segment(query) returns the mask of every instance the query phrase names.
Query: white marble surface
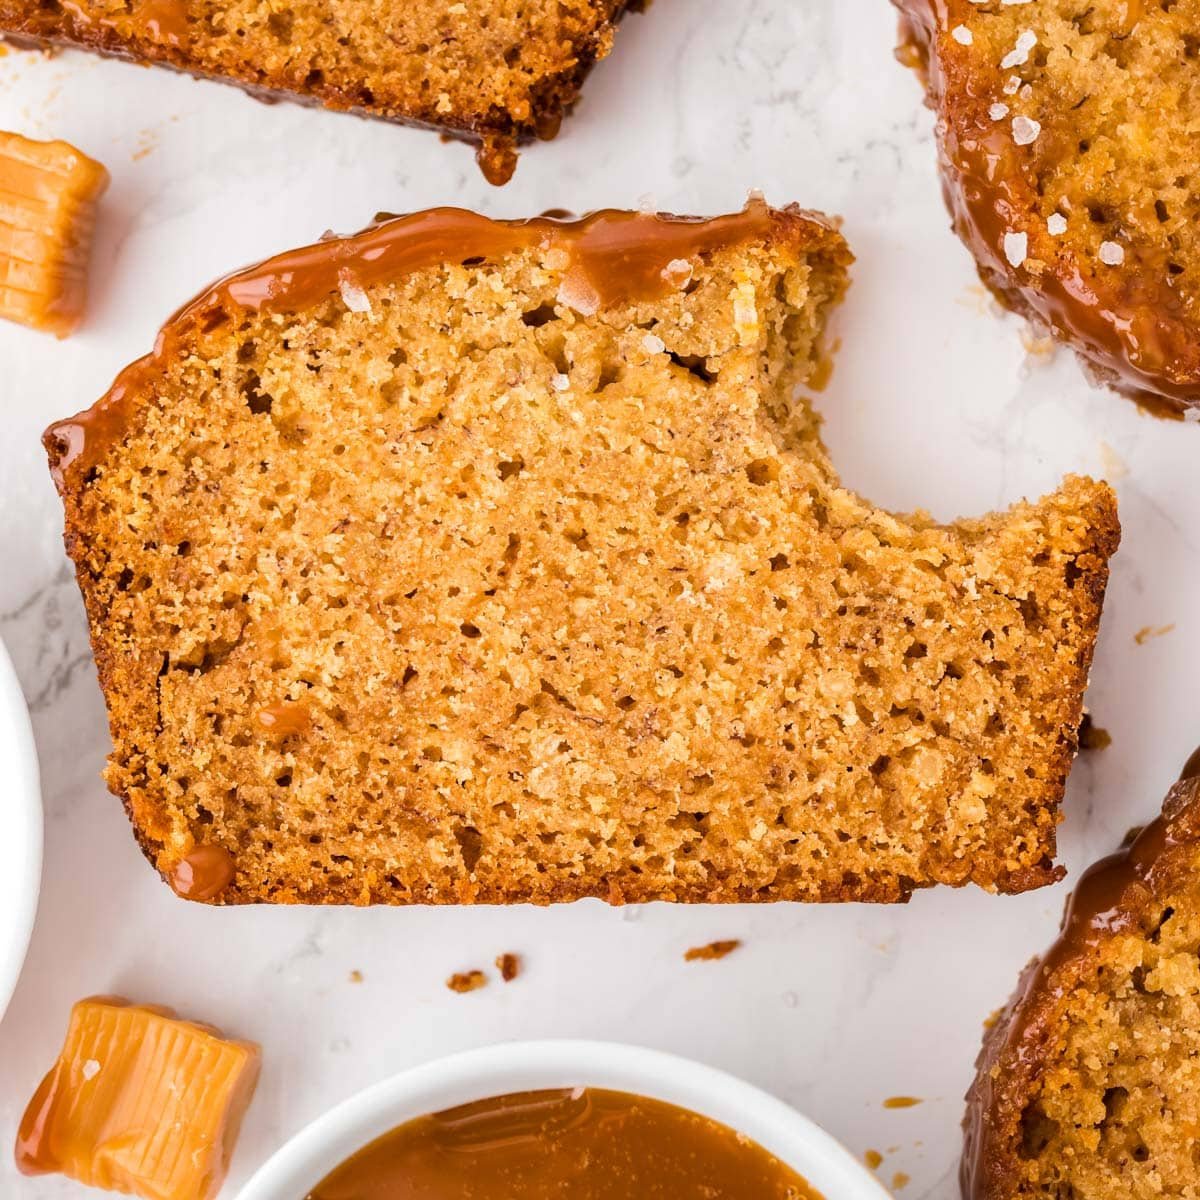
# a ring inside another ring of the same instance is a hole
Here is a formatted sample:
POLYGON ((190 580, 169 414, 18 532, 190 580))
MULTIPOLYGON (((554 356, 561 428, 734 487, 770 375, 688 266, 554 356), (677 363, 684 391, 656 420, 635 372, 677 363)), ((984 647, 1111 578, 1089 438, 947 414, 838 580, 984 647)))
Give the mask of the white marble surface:
POLYGON ((1066 889, 1002 899, 971 891, 919 895, 908 908, 608 909, 592 903, 546 911, 421 911, 210 910, 176 901, 145 865, 98 775, 108 742, 80 604, 61 549, 60 512, 37 439, 45 423, 90 403, 124 362, 148 349, 159 321, 216 273, 332 229, 356 229, 376 212, 455 202, 501 215, 652 200, 678 212, 738 208, 748 187, 840 214, 859 259, 853 289, 836 323, 844 345, 822 406, 834 455, 849 482, 883 504, 951 517, 1045 491, 1067 470, 1107 474, 1120 491, 1126 541, 1116 563, 1089 703, 1114 745, 1080 759, 1071 781, 1061 847, 1073 874, 1152 812, 1199 735, 1196 696, 1200 429, 1149 419, 1127 401, 1090 387, 1068 353, 1030 359, 1019 320, 995 312, 947 225, 935 175, 930 121, 914 79, 891 59, 895 22, 886 0, 660 0, 647 16, 631 18, 559 142, 528 151, 512 185, 496 192, 478 178, 468 151, 423 133, 282 105, 267 108, 230 89, 68 53, 52 60, 15 51, 0 59, 0 127, 70 139, 109 165, 115 178, 100 221, 92 314, 81 334, 62 344, 13 327, 0 328, 0 623, 33 710, 45 781, 48 853, 40 915, 24 978, 0 1030, 0 1196, 52 1200, 80 1195, 70 1183, 17 1177, 6 1149, 22 1106, 58 1046, 70 1002, 87 993, 115 991, 176 1006, 264 1043, 267 1068, 232 1172, 235 1186, 287 1135, 335 1101, 407 1064, 497 1039, 565 1035, 624 1039, 682 1052, 733 1070, 795 1103, 856 1150, 884 1150, 883 1179, 909 1174, 902 1198, 954 1196, 961 1102, 985 1017, 1006 998, 1020 965, 1052 935, 1066 889), (526 956, 526 975, 462 998, 443 987, 445 976, 510 949, 526 956), (684 966, 685 947, 727 935, 746 941, 726 962, 684 966), (882 1099, 901 1092, 925 1099, 917 1108, 885 1111, 882 1099), (1136 630, 1171 625, 1174 631, 1138 646, 1136 630))

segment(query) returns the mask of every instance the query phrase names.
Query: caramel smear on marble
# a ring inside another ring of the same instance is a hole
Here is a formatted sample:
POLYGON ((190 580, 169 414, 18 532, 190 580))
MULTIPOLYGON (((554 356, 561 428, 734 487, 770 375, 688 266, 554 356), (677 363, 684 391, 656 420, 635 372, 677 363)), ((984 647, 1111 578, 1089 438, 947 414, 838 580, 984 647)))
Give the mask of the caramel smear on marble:
POLYGON ((706 945, 692 948, 686 951, 684 958, 686 962, 701 961, 711 961, 723 959, 740 947, 742 943, 739 939, 728 939, 730 940, 715 941, 706 945))
POLYGON ((1134 636, 1135 643, 1140 646, 1153 639, 1164 636, 1174 631, 1176 627, 1174 623, 1158 627, 1148 626, 1142 627, 1134 636))
POLYGON ((1105 749, 1112 744, 1112 736, 1107 730, 1095 724, 1089 713, 1085 713, 1080 725, 1079 734, 1079 746, 1081 750, 1090 751, 1096 751, 1105 749))

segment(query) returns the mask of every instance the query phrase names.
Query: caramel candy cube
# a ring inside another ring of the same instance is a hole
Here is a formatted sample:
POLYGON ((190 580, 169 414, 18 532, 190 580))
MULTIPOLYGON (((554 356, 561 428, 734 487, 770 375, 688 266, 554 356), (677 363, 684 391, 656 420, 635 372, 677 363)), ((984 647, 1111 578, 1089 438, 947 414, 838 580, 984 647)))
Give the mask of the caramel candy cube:
POLYGON ((75 328, 83 314, 86 292, 86 277, 97 200, 110 182, 106 168, 63 141, 41 142, 0 130, 0 317, 65 337, 75 328))
POLYGON ((37 1090, 22 1119, 16 1143, 16 1164, 25 1175, 59 1172, 83 1184, 152 1200, 212 1200, 223 1182, 242 1121, 257 1082, 260 1054, 256 1045, 226 1040, 212 1028, 177 1019, 167 1010, 135 1005, 108 996, 79 1001, 73 1008, 66 1040, 58 1061, 37 1090))

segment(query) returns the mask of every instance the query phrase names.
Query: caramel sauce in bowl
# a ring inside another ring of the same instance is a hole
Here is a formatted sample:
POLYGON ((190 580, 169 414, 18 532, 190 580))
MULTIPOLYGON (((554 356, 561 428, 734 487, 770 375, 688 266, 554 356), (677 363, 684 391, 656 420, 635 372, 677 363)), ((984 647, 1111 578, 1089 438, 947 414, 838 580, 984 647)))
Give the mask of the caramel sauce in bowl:
POLYGON ((498 1045, 435 1061, 378 1084, 327 1113, 286 1144, 246 1185, 237 1200, 335 1200, 352 1195, 358 1200, 458 1197, 577 1195, 585 1200, 613 1196, 658 1196, 637 1186, 648 1152, 660 1145, 662 1176, 673 1181, 672 1200, 711 1195, 716 1200, 782 1197, 808 1200, 885 1200, 887 1193, 865 1166, 824 1131, 779 1100, 723 1072, 682 1058, 638 1047, 582 1041, 549 1041, 498 1045), (688 1149, 702 1151, 715 1167, 708 1191, 690 1188, 688 1149), (479 1168, 469 1192, 462 1189, 462 1155, 467 1166, 479 1168), (780 1190, 752 1186, 769 1178, 780 1190), (536 1190, 543 1181, 560 1188, 554 1192, 536 1190), (582 1172, 572 1184, 570 1171, 582 1172))

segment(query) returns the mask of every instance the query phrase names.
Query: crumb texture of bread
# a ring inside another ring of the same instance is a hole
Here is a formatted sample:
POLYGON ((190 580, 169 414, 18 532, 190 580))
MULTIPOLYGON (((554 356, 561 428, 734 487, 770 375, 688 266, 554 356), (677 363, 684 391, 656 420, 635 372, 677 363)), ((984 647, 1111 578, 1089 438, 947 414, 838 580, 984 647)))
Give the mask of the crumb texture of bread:
POLYGON ((44 42, 73 44, 141 62, 159 63, 201 76, 227 80, 248 88, 380 117, 449 130, 482 143, 480 163, 491 182, 504 182, 513 169, 517 142, 553 136, 578 97, 581 84, 593 64, 610 52, 617 23, 626 10, 642 7, 623 0, 467 0, 412 3, 407 0, 333 0, 265 4, 243 0, 0 0, 0 32, 44 42))
POLYGON ((1052 330, 1077 350, 1099 378, 1171 414, 1200 405, 1200 180, 1192 144, 1200 116, 1200 0, 1149 3, 1144 0, 1033 0, 893 0, 901 11, 904 48, 926 72, 930 104, 936 111, 946 193, 958 232, 978 258, 983 279, 1012 307, 1052 330))
POLYGON ((107 782, 125 802, 146 853, 168 879, 190 856, 219 845, 233 858, 219 902, 381 902, 897 900, 936 882, 1014 892, 1054 881, 1055 830, 1119 523, 1108 486, 1073 476, 1047 499, 952 525, 879 511, 837 482, 802 385, 821 368, 824 318, 844 290, 849 254, 839 233, 809 214, 760 207, 704 222, 608 213, 585 222, 505 224, 447 210, 403 218, 228 278, 179 317, 97 408, 46 432, 109 711, 113 745, 107 782), (413 265, 448 220, 457 256, 413 265), (410 268, 390 276, 371 246, 389 246, 410 268), (601 251, 615 267, 607 281, 577 266, 601 251), (327 286, 296 289, 315 262, 327 286))
POLYGON ((1046 957, 1031 964, 1006 1014, 988 1034, 968 1103, 962 1181, 965 1200, 1072 1197, 1076 1200, 1190 1200, 1200 1194, 1200 780, 1193 778, 1174 787, 1162 815, 1126 850, 1100 863, 1084 876, 1069 905, 1063 935, 1046 957))

